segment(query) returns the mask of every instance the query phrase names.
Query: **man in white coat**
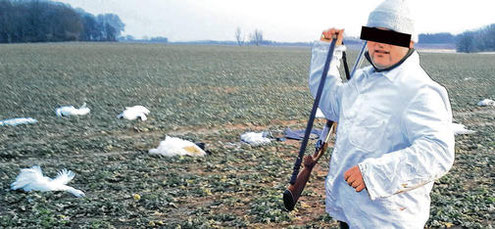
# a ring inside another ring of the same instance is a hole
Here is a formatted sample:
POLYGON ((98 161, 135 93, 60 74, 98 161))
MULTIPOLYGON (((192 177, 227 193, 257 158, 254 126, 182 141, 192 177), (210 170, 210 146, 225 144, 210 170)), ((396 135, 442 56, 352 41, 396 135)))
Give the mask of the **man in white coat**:
MULTIPOLYGON (((453 164, 454 158, 454 136, 450 126, 452 119, 452 113, 446 89, 431 79, 420 65, 419 55, 413 48, 418 39, 408 7, 404 0, 386 0, 369 14, 366 28, 368 32, 367 57, 372 65, 358 70, 351 80, 345 83, 341 81, 338 69, 339 61, 345 48, 342 44, 343 30, 331 29, 324 31, 320 42, 316 42, 313 48, 309 83, 311 94, 315 96, 322 73, 328 47, 332 37, 337 37, 337 46, 319 106, 327 118, 338 123, 337 137, 330 163, 329 172, 325 183, 326 189, 326 211, 344 227, 359 228, 423 228, 429 217, 430 199, 429 195, 435 180, 446 174, 453 164), (409 35, 408 43, 403 45, 404 35, 409 35), (402 40, 402 44, 398 44, 398 40, 402 40)), ((307 156, 304 161, 311 160, 311 156, 307 156)))

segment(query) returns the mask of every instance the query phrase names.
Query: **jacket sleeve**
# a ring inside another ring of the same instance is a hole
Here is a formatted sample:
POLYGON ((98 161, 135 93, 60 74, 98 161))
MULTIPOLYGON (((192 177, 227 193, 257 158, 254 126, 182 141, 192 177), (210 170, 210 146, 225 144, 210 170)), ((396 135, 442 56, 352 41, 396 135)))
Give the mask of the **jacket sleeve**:
POLYGON ((453 164, 454 158, 454 145, 455 143, 454 134, 451 128, 452 118, 452 114, 446 90, 443 88, 428 87, 421 88, 407 106, 403 114, 401 127, 405 137, 410 143, 409 147, 393 152, 384 155, 378 158, 369 158, 359 164, 368 192, 372 200, 387 197, 399 193, 411 190, 433 181, 446 174, 453 164))
MULTIPOLYGON (((345 51, 346 47, 342 45, 335 47, 334 53, 320 101, 319 106, 326 118, 334 121, 338 121, 342 91, 342 85, 343 85, 338 68, 340 65, 340 61, 343 51, 345 51)), ((329 47, 329 43, 317 41, 313 45, 312 50, 312 54, 309 77, 309 86, 311 94, 315 98, 317 93, 329 47)))

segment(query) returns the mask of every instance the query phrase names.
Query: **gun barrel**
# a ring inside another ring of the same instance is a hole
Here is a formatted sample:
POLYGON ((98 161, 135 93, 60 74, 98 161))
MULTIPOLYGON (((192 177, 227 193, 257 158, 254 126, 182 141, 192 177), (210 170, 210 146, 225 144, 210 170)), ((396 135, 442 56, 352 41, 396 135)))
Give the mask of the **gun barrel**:
MULTIPOLYGON (((323 73, 315 100, 313 106, 306 130, 305 137, 302 142, 298 157, 294 166, 294 169, 291 177, 290 184, 286 191, 283 193, 283 197, 285 208, 290 211, 293 210, 305 186, 309 179, 313 166, 304 167, 302 171, 299 172, 299 170, 306 147, 309 136, 309 131, 311 130, 317 106, 318 106, 326 76, 335 45, 335 38, 331 43, 323 73)), ((316 164, 319 159, 323 154, 326 151, 331 134, 335 132, 336 125, 332 125, 331 130, 329 130, 321 147, 317 147, 315 154, 313 156, 314 164, 316 164)), ((355 73, 362 61, 366 48, 367 42, 365 42, 362 47, 350 75, 348 70, 346 58, 344 58, 344 62, 346 73, 346 78, 349 80, 355 73)), ((332 121, 327 121, 327 124, 332 121)))

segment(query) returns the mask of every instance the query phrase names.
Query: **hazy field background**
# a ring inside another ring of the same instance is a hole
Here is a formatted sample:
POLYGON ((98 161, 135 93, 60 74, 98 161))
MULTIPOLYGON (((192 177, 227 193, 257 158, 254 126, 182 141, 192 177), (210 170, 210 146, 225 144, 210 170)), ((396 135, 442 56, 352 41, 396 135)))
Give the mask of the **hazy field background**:
MULTIPOLYGON (((283 210, 281 196, 286 187, 299 146, 297 141, 273 142, 266 146, 253 147, 240 143, 239 135, 247 131, 270 131, 276 137, 281 136, 286 127, 304 128, 312 103, 307 86, 307 79, 310 57, 310 47, 282 47, 183 46, 179 45, 99 43, 55 43, 51 44, 28 44, 0 45, 0 118, 31 117, 39 120, 38 124, 13 127, 0 127, 0 227, 74 227, 97 228, 120 227, 178 227, 187 228, 210 227, 335 227, 336 223, 324 213, 324 194, 323 183, 327 169, 328 154, 321 161, 296 211, 289 213, 283 210), (9 187, 21 169, 39 164, 48 176, 54 177, 59 169, 66 168, 75 172, 76 176, 70 185, 85 192, 87 197, 78 199, 67 193, 57 192, 30 192, 10 191, 9 187), (212 154, 203 158, 179 157, 167 158, 148 155, 148 150, 156 147, 168 135, 205 143, 212 154), (119 120, 115 117, 127 106, 144 105, 152 111, 146 122, 119 120), (53 110, 60 105, 80 106, 85 101, 92 113, 81 117, 57 118, 53 110), (141 200, 134 199, 133 194, 140 194, 141 200)), ((475 104, 485 98, 495 99, 495 55, 420 53, 423 66, 432 78, 444 85, 449 93, 456 121, 478 132, 456 137, 456 161, 451 171, 436 183, 432 192, 432 207, 428 227, 460 226, 478 228, 493 226, 495 211, 494 177, 495 121, 495 107, 479 107, 475 104)), ((349 57, 351 67, 357 53, 351 50, 349 57)))

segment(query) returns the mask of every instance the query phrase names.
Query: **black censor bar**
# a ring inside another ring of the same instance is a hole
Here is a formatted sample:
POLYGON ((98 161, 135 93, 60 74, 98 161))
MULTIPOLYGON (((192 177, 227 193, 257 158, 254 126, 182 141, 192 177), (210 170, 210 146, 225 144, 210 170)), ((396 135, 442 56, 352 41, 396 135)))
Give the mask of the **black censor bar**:
POLYGON ((411 39, 411 34, 402 33, 389 30, 383 30, 375 28, 370 27, 362 26, 361 35, 360 34, 360 39, 364 40, 371 41, 393 45, 405 47, 409 48, 411 39))

